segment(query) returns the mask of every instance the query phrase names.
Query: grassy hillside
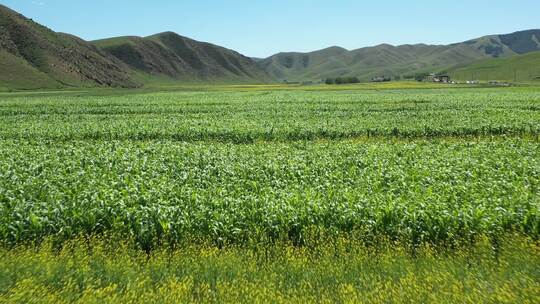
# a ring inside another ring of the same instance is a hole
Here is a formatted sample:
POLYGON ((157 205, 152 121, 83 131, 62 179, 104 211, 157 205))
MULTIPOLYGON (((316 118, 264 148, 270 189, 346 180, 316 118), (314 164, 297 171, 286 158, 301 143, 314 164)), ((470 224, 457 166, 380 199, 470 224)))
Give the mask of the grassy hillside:
POLYGON ((3 50, 0 50, 0 75, 0 90, 7 90, 11 88, 25 88, 29 89, 50 88, 59 87, 62 85, 34 67, 30 65, 22 58, 13 55, 3 50))
POLYGON ((505 35, 488 36, 450 45, 427 45, 423 44, 395 46, 384 44, 349 51, 338 47, 334 47, 309 53, 281 53, 259 61, 258 64, 276 79, 292 81, 320 80, 328 77, 355 76, 365 81, 377 76, 395 77, 422 71, 432 72, 458 64, 466 64, 488 58, 503 58, 540 50, 540 30, 531 30, 505 35))
POLYGON ((11 71, 9 75, 5 75, 0 78, 0 86, 21 89, 26 89, 40 87, 48 88, 62 86, 99 86, 132 87, 139 86, 129 76, 125 65, 114 57, 109 55, 90 44, 74 36, 55 32, 15 12, 4 6, 0 5, 0 50, 2 54, 0 58, 0 65, 7 68, 11 71))
POLYGON ((148 84, 163 84, 184 82, 252 83, 271 82, 272 80, 253 60, 234 51, 208 43, 200 42, 169 32, 159 34, 145 38, 137 37, 118 37, 90 43, 72 35, 55 32, 0 4, 0 66, 3 72, 0 76, 0 90, 72 87, 89 87, 100 86, 133 88, 148 84))
POLYGON ((484 60, 468 65, 462 65, 450 70, 450 73, 454 78, 462 80, 493 80, 517 82, 521 82, 540 81, 540 52, 533 52, 533 53, 502 59, 492 59, 484 60))
POLYGON ((229 82, 267 82, 271 80, 262 69, 251 59, 231 50, 208 43, 196 41, 171 32, 166 32, 147 37, 118 37, 92 42, 97 46, 122 61, 138 73, 145 82, 164 82, 177 80, 192 82, 208 81, 229 82))

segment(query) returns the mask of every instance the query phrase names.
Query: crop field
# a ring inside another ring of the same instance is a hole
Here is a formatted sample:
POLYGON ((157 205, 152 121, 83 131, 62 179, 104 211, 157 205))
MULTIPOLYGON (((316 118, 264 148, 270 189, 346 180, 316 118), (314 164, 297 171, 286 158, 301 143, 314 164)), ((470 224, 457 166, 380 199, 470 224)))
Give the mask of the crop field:
POLYGON ((0 301, 19 302, 40 298, 45 302, 266 302, 367 302, 538 303, 540 296, 540 89, 533 87, 502 88, 370 89, 352 86, 345 90, 256 89, 248 88, 102 94, 98 92, 57 92, 49 94, 1 94, 0 104, 0 301))

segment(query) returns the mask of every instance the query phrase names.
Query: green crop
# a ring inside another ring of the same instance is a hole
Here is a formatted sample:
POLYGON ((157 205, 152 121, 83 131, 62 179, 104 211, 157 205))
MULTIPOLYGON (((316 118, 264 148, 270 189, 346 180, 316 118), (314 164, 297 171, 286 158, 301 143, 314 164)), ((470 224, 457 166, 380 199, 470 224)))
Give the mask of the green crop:
POLYGON ((151 246, 160 242, 176 243, 185 238, 199 238, 231 242, 261 241, 284 237, 301 244, 305 233, 315 228, 328 232, 360 232, 365 238, 383 235, 394 239, 415 242, 448 242, 453 240, 514 230, 533 236, 539 236, 540 151, 537 142, 502 140, 467 143, 442 141, 438 142, 361 143, 275 144, 234 145, 230 144, 187 144, 172 142, 110 142, 28 143, 8 140, 0 149, 1 217, 0 228, 2 239, 11 244, 53 235, 67 239, 82 234, 95 234, 112 231, 135 237, 143 246, 151 246))
POLYGON ((81 235, 112 233, 132 237, 144 248, 150 249, 164 243, 172 245, 189 240, 204 240, 216 243, 255 244, 284 240, 300 245, 317 240, 322 235, 353 234, 367 242, 383 237, 411 244, 468 242, 480 235, 494 236, 515 231, 534 237, 540 236, 540 151, 537 138, 540 130, 540 94, 533 90, 476 90, 353 92, 186 92, 90 97, 63 96, 10 98, 0 103, 1 126, 0 167, 0 235, 3 242, 10 245, 51 237, 63 241, 81 235))
POLYGON ((17 93, 0 95, 0 302, 132 303, 139 302, 368 302, 537 303, 539 298, 540 176, 540 92, 536 88, 404 90, 376 90, 302 91, 300 87, 293 90, 197 91, 143 93, 105 92, 83 92, 17 93))
POLYGON ((250 143, 258 141, 291 141, 325 139, 331 140, 364 137, 434 138, 443 136, 466 137, 502 135, 538 137, 540 133, 540 93, 533 90, 478 89, 470 90, 352 91, 328 92, 185 92, 103 96, 41 96, 10 98, 0 103, 0 138, 9 139, 44 140, 163 140, 186 141, 213 141, 239 143, 250 143))

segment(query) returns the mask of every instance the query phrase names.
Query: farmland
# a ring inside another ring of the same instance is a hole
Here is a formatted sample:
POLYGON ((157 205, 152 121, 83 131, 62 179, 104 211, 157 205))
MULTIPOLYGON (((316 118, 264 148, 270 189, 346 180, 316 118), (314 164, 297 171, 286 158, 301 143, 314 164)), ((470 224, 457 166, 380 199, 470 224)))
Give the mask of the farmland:
POLYGON ((405 302, 482 302, 486 288, 492 291, 489 302, 536 302, 540 297, 540 248, 540 90, 534 87, 498 88, 372 88, 354 86, 333 90, 317 86, 305 89, 252 87, 128 93, 91 91, 87 92, 15 93, 0 94, 0 266, 0 299, 24 301, 25 297, 67 301, 128 301, 146 296, 168 302, 162 295, 178 291, 176 301, 263 301, 266 296, 287 301, 377 301, 377 294, 384 293, 403 300, 403 294, 419 294, 405 302), (427 295, 424 286, 436 288, 427 295))

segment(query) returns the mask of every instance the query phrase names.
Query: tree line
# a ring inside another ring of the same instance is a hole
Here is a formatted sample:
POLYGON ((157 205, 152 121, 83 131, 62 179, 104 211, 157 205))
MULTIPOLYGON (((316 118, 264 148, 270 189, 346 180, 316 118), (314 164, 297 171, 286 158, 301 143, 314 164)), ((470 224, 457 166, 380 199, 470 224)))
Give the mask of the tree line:
POLYGON ((336 78, 326 78, 324 82, 329 85, 334 84, 342 84, 359 83, 360 81, 358 77, 338 77, 336 78))

